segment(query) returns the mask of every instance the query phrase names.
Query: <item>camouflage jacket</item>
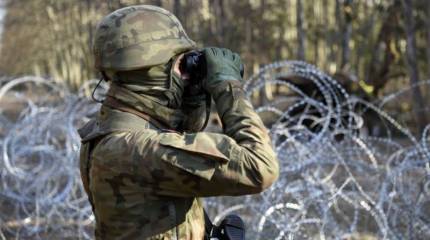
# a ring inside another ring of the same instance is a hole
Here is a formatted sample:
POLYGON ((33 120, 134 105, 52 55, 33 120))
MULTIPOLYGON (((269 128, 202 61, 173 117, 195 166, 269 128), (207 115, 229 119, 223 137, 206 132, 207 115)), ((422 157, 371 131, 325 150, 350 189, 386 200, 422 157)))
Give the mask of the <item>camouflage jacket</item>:
POLYGON ((272 148, 270 138, 261 120, 245 97, 242 89, 229 84, 213 94, 218 113, 222 121, 224 134, 202 132, 194 133, 180 133, 159 128, 137 115, 103 106, 96 120, 92 120, 79 130, 82 140, 80 160, 80 169, 85 189, 92 204, 96 222, 96 239, 204 239, 204 218, 201 197, 225 195, 241 195, 259 193, 272 184, 278 176, 278 162, 272 148))

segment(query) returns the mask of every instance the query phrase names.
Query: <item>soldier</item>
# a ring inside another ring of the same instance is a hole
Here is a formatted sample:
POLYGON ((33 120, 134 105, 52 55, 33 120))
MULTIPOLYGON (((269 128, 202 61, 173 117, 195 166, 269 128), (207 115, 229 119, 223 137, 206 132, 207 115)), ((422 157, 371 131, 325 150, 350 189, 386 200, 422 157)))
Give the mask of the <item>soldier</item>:
POLYGON ((195 49, 195 43, 189 39, 176 17, 162 8, 145 5, 140 5, 120 9, 106 16, 97 27, 94 44, 95 66, 110 83, 108 92, 97 117, 79 130, 82 141, 80 157, 80 169, 83 183, 95 215, 97 239, 203 239, 205 234, 205 223, 201 197, 228 195, 233 196, 259 193, 271 185, 278 178, 278 164, 266 129, 243 92, 239 70, 241 63, 240 57, 229 50, 217 48, 205 48, 201 50, 206 60, 206 76, 201 82, 201 87, 211 94, 222 122, 224 134, 202 132, 206 117, 206 102, 200 94, 186 95, 191 81, 177 69, 183 53, 195 49))

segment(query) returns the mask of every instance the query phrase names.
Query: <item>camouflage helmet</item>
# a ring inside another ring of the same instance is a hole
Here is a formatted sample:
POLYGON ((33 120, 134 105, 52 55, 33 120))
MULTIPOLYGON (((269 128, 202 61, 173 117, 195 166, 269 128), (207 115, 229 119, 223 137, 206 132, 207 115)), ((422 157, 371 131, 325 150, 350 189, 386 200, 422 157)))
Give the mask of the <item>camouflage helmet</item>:
POLYGON ((188 37, 181 24, 173 14, 162 8, 148 5, 137 5, 123 8, 115 11, 104 17, 97 27, 94 40, 93 50, 95 58, 95 67, 99 70, 103 70, 126 71, 149 67, 165 63, 171 58, 179 53, 195 48, 195 43, 188 37))

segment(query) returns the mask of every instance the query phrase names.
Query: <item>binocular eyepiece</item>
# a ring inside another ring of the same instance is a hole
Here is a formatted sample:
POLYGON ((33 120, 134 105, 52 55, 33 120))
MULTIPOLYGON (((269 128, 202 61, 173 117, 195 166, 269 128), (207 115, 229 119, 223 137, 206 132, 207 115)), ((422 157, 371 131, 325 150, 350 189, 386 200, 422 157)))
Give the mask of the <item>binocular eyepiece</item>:
POLYGON ((206 60, 203 53, 199 51, 192 51, 185 53, 183 58, 180 63, 179 68, 182 74, 183 73, 187 73, 189 76, 190 84, 196 85, 199 84, 206 75, 206 60))

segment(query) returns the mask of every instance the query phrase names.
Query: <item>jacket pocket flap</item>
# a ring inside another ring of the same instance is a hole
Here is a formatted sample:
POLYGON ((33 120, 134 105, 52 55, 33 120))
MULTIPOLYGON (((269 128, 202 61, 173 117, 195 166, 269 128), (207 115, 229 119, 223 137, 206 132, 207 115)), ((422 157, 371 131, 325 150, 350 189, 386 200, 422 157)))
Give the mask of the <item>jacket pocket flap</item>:
POLYGON ((162 154, 161 159, 168 162, 177 167, 187 172, 209 180, 211 179, 216 169, 221 164, 227 163, 230 159, 222 152, 225 146, 212 137, 206 136, 208 133, 194 134, 189 134, 181 135, 172 133, 168 133, 161 137, 159 144, 171 150, 167 150, 162 154), (197 136, 202 135, 204 136, 197 136))

